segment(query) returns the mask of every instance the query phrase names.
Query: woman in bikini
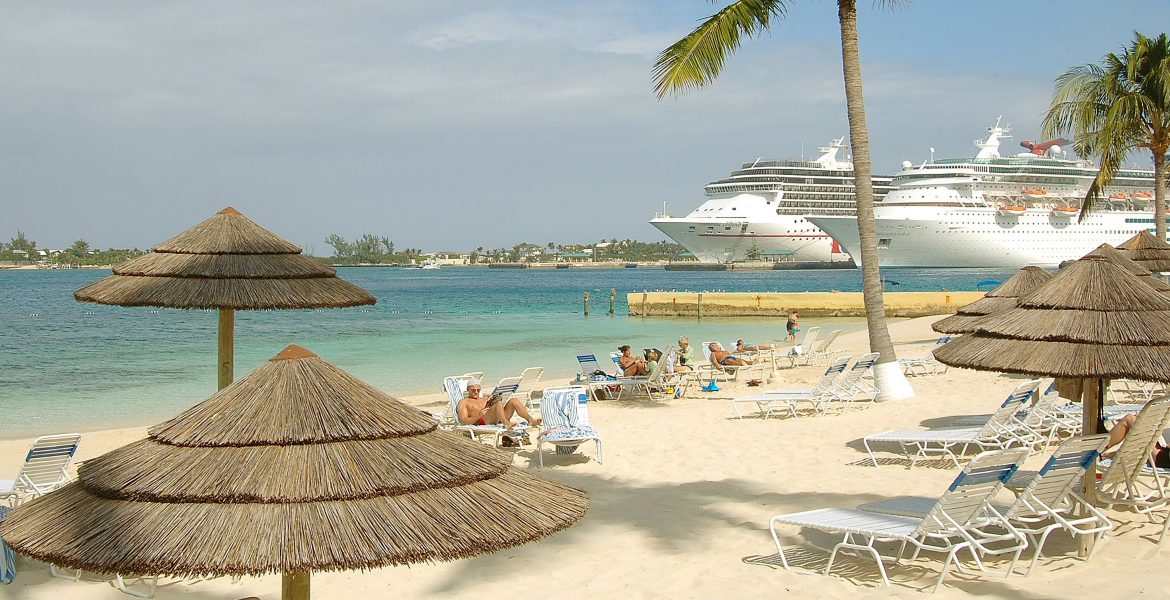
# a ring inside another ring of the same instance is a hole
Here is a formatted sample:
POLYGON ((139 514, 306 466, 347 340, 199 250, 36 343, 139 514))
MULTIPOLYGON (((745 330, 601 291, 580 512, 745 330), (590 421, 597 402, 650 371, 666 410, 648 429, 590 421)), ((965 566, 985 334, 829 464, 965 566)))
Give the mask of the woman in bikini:
POLYGON ((649 374, 649 368, 646 360, 632 356, 632 350, 630 345, 624 345, 617 348, 622 354, 619 360, 619 366, 625 376, 645 376, 649 374))

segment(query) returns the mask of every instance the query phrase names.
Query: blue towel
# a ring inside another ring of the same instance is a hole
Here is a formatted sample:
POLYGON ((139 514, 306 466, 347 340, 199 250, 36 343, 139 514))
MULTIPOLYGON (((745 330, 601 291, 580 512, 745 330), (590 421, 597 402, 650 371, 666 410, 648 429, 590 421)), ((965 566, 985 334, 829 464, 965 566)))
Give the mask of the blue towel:
MULTIPOLYGON (((15 554, 5 542, 0 538, 0 549, 3 555, 3 563, 0 567, 0 583, 9 584, 14 580, 16 570, 15 559, 15 554)), ((7 507, 0 507, 0 524, 4 521, 11 509, 7 507)))

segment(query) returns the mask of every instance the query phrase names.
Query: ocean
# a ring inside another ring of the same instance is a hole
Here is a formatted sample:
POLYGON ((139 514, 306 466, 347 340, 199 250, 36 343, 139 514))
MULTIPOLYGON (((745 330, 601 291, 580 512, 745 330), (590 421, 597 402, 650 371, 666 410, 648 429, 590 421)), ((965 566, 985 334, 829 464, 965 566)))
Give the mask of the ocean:
MULTIPOLYGON (((622 345, 663 348, 685 333, 694 343, 711 340, 764 343, 784 337, 783 320, 760 318, 727 319, 641 318, 626 316, 625 293, 644 290, 767 291, 859 291, 860 270, 786 271, 668 272, 661 269, 492 270, 480 268, 405 269, 397 268, 339 268, 340 276, 372 292, 379 302, 372 307, 294 311, 239 311, 236 320, 236 378, 243 377, 289 344, 299 344, 383 390, 398 396, 439 392, 443 376, 484 370, 488 385, 532 365, 545 367, 545 380, 568 380, 576 371, 575 353, 584 349, 602 356, 622 345), (610 288, 618 292, 617 315, 607 315, 610 288), (588 290, 592 297, 592 315, 582 316, 582 295, 588 290)), ((216 312, 113 307, 75 302, 73 291, 109 274, 107 270, 0 271, 0 404, 5 418, 0 421, 0 438, 151 424, 164 420, 216 392, 216 312)), ((898 269, 882 273, 900 291, 973 290, 980 281, 1007 279, 1011 271, 972 269, 898 269)), ((864 328, 864 319, 804 319, 801 325, 856 330, 864 328)))

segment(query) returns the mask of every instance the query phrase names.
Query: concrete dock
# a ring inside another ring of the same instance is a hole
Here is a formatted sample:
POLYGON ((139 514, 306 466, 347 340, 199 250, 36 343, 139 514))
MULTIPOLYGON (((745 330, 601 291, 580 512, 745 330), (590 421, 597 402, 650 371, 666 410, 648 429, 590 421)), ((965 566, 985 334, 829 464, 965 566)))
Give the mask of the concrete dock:
MULTIPOLYGON (((634 292, 627 295, 629 314, 633 316, 664 317, 734 317, 757 316, 784 317, 794 308, 803 316, 865 316, 861 292, 736 293, 724 292, 634 292)), ((884 296, 887 317, 914 317, 949 313, 984 296, 984 292, 973 291, 941 292, 886 292, 884 296)))

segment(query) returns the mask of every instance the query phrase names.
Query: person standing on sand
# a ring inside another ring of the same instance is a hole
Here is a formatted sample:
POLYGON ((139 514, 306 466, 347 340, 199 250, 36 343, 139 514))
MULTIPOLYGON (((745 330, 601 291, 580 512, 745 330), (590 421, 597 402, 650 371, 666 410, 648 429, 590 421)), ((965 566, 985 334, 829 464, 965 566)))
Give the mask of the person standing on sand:
POLYGON ((787 339, 793 343, 796 343, 797 339, 797 334, 799 333, 798 312, 794 310, 789 313, 786 325, 787 333, 787 339))

